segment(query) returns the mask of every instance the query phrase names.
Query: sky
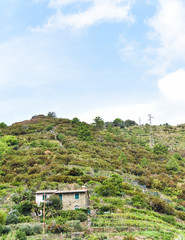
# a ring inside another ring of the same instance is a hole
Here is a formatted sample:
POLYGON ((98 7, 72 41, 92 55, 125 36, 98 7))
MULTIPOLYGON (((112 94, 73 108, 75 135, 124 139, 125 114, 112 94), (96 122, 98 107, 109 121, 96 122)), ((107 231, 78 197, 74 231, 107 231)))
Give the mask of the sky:
POLYGON ((168 123, 173 125, 185 123, 185 22, 185 0, 179 0, 50 0, 0 0, 0 122, 4 122, 9 125, 13 123, 29 119, 34 115, 46 114, 51 111, 56 113, 58 117, 71 119, 77 117, 82 121, 92 123, 95 116, 100 116, 106 121, 113 121, 116 117, 124 120, 131 119, 144 124, 148 122, 148 114, 153 114, 153 124, 159 124, 168 123))

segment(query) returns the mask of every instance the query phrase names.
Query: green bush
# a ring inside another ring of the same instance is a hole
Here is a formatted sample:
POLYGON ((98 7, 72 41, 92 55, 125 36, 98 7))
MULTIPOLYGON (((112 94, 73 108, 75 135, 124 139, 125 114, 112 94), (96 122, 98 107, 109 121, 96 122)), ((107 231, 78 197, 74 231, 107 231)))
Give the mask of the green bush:
POLYGON ((3 122, 0 123, 0 128, 7 128, 7 125, 3 122))
POLYGON ((115 212, 116 208, 115 206, 109 205, 103 205, 105 206, 101 206, 99 210, 100 214, 103 214, 105 212, 115 212))
POLYGON ((173 225, 177 224, 176 223, 175 217, 170 215, 164 215, 163 217, 162 215, 162 220, 173 225))
POLYGON ((78 139, 84 141, 92 141, 93 137, 92 139, 92 135, 91 131, 87 125, 83 124, 81 124, 81 126, 78 132, 78 139))
POLYGON ((173 207, 169 204, 163 200, 162 200, 157 197, 150 197, 148 203, 151 206, 152 210, 162 213, 165 213, 169 215, 174 215, 175 211, 173 207))
POLYGON ((0 141, 5 143, 9 146, 13 146, 18 144, 18 140, 17 137, 9 135, 6 135, 2 137, 1 136, 0 141))
POLYGON ((2 232, 2 234, 6 235, 10 233, 12 230, 12 228, 8 226, 5 226, 2 232))
POLYGON ((20 226, 19 230, 20 228, 24 233, 25 231, 26 236, 30 236, 34 234, 32 226, 28 224, 27 224, 20 226))
POLYGON ((0 236, 1 236, 3 232, 3 228, 4 229, 2 224, 0 224, 0 236))
POLYGON ((35 235, 40 234, 42 233, 43 229, 41 225, 39 224, 35 224, 33 227, 33 231, 35 235))
POLYGON ((57 135, 57 139, 61 142, 63 142, 64 138, 65 140, 65 135, 60 133, 58 134, 57 135))
POLYGON ((16 232, 15 236, 15 240, 27 240, 26 234, 25 233, 22 229, 18 229, 16 232))
POLYGON ((0 210, 0 224, 3 225, 5 224, 6 220, 6 212, 2 210, 0 210))
POLYGON ((172 157, 167 164, 166 167, 167 170, 171 170, 177 172, 178 171, 180 166, 177 159, 174 157, 172 157))
POLYGON ((73 229, 73 231, 78 232, 84 231, 83 230, 83 229, 82 225, 81 225, 79 220, 72 220, 74 221, 69 221, 66 223, 69 227, 73 229))
POLYGON ((47 125, 46 131, 49 131, 53 129, 53 125, 49 125, 48 127, 47 125))
POLYGON ((81 220, 79 221, 83 222, 87 220, 87 214, 85 212, 77 211, 76 212, 76 217, 75 215, 74 220, 81 220))
POLYGON ((149 207, 148 204, 147 204, 145 199, 140 195, 136 195, 132 197, 131 200, 132 205, 137 208, 148 208, 149 207))
POLYGON ((19 223, 28 223, 32 221, 32 218, 29 216, 19 216, 19 223))
POLYGON ((6 218, 6 223, 7 225, 12 224, 17 224, 19 221, 19 217, 13 213, 9 214, 6 218))
POLYGON ((26 200, 24 201, 23 201, 16 205, 16 207, 15 207, 18 212, 22 215, 25 215, 26 216, 31 214, 31 211, 33 206, 33 202, 29 201, 30 200, 26 200))
POLYGON ((163 154, 167 154, 168 152, 168 147, 165 145, 158 143, 160 144, 155 144, 153 150, 154 153, 158 155, 163 154))

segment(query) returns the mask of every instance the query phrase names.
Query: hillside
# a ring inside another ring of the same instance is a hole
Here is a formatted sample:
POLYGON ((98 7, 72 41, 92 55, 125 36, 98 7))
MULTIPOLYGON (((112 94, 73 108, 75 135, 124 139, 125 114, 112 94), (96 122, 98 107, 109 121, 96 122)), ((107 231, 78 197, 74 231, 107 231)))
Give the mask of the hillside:
MULTIPOLYGON (((185 185, 184 181, 185 167, 185 125, 173 126, 166 125, 152 127, 155 141, 154 149, 149 149, 149 125, 140 126, 133 124, 126 126, 110 123, 102 124, 101 119, 90 125, 75 118, 73 120, 37 115, 26 121, 16 123, 8 127, 0 123, 0 160, 1 164, 0 171, 0 200, 2 210, 9 216, 12 209, 19 212, 17 224, 10 221, 5 224, 13 230, 7 236, 3 234, 1 239, 15 239, 15 232, 19 225, 30 221, 30 225, 42 222, 42 218, 33 218, 33 213, 37 207, 34 203, 34 194, 37 190, 50 189, 78 189, 84 184, 90 191, 91 214, 87 219, 77 219, 81 221, 72 227, 70 221, 75 219, 61 212, 53 212, 45 218, 47 227, 54 223, 60 225, 62 233, 69 232, 64 238, 73 239, 176 239, 184 239, 185 233, 185 185), (72 232, 81 232, 85 235, 75 236, 68 234, 72 232), (92 223, 89 229, 89 221, 92 223)), ((51 236, 48 232, 44 239, 59 239, 58 235, 51 236)), ((41 235, 36 236, 29 236, 28 239, 43 239, 41 235)))

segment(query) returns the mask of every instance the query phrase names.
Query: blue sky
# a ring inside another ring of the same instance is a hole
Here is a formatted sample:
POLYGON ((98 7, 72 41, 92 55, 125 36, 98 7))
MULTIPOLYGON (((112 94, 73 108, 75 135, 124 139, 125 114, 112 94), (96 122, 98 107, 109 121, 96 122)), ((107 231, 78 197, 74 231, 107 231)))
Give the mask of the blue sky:
POLYGON ((147 115, 151 113, 155 117, 152 123, 157 124, 165 123, 176 124, 185 123, 185 113, 183 109, 185 102, 185 9, 185 4, 183 0, 82 0, 9 0, 0 2, 0 122, 12 123, 30 118, 36 114, 46 114, 50 111, 56 112, 58 117, 67 118, 79 117, 83 121, 92 122, 96 116, 100 116, 106 121, 111 121, 118 117, 124 120, 131 119, 137 121, 141 118, 142 123, 146 123, 148 119, 147 115))

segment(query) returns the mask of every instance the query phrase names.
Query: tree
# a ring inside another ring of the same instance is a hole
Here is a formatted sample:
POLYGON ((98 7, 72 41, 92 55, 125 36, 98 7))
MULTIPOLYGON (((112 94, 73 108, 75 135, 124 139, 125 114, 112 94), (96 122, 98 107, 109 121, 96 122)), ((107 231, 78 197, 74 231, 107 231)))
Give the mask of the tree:
POLYGON ((74 124, 80 124, 80 120, 76 117, 72 119, 71 123, 74 124))
POLYGON ((104 125, 104 122, 102 118, 98 116, 98 118, 97 116, 94 120, 95 123, 94 123, 96 127, 98 130, 103 129, 104 125))
MULTIPOLYGON (((62 201, 60 199, 58 195, 51 195, 47 200, 45 203, 45 215, 48 216, 55 216, 57 215, 57 211, 62 209, 63 205, 62 206, 62 201)), ((43 201, 40 205, 40 209, 43 209, 44 204, 43 201)))
POLYGON ((52 118, 56 118, 56 113, 54 112, 48 112, 47 116, 52 118))
POLYGON ((84 141, 91 141, 92 139, 92 134, 88 126, 84 124, 82 124, 78 132, 78 139, 84 141))
POLYGON ((118 118, 116 118, 113 122, 113 126, 117 127, 124 128, 124 121, 122 119, 118 118))
POLYGON ((126 127, 138 125, 137 124, 134 120, 129 120, 129 119, 125 121, 124 124, 126 127))
POLYGON ((7 125, 3 122, 0 123, 0 128, 7 128, 7 125))

